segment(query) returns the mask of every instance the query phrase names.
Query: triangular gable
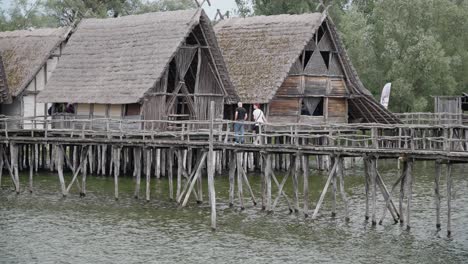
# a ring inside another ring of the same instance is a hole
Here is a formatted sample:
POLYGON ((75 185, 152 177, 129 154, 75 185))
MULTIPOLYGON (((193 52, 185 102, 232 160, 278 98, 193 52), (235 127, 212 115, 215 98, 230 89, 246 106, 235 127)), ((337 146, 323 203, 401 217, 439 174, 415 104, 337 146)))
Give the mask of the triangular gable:
POLYGON ((305 68, 304 72, 308 74, 322 75, 328 73, 328 70, 321 54, 319 50, 315 50, 312 55, 306 67, 305 68))

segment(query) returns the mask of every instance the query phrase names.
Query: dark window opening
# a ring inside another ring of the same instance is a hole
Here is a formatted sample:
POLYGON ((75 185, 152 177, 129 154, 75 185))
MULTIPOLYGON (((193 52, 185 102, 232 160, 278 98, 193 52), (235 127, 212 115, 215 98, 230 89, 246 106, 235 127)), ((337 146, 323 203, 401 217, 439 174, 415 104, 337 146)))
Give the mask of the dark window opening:
POLYGON ((329 69, 330 57, 330 52, 328 51, 322 51, 320 52, 327 68, 328 69, 329 69))
POLYGON ((324 35, 325 33, 325 31, 322 26, 320 26, 316 35, 315 34, 316 39, 316 43, 318 44, 324 35))
POLYGON ((188 92, 191 94, 193 94, 195 89, 196 77, 198 62, 198 50, 195 54, 190 66, 185 76, 185 81, 184 79, 188 92))
POLYGON ((301 115, 310 116, 323 116, 324 110, 323 112, 324 104, 324 99, 322 98, 315 97, 311 98, 305 98, 302 100, 301 109, 301 115))
POLYGON ((176 64, 174 60, 174 59, 170 62, 169 66, 169 70, 167 88, 167 93, 172 93, 175 89, 175 88, 178 84, 177 82, 176 84, 176 79, 178 79, 177 74, 176 64))
POLYGON ((127 104, 125 108, 125 116, 133 116, 140 115, 140 104, 127 104))
POLYGON ((310 60, 311 57, 313 53, 313 51, 306 50, 305 53, 305 55, 303 65, 304 69, 305 69, 307 65, 310 60))
POLYGON ((187 46, 196 45, 198 45, 198 42, 194 34, 192 33, 187 37, 186 41, 185 41, 187 46))
POLYGON ((194 36, 197 37, 197 38, 200 43, 200 45, 204 46, 208 46, 203 36, 202 29, 201 31, 200 25, 197 25, 192 32, 193 32, 194 36))

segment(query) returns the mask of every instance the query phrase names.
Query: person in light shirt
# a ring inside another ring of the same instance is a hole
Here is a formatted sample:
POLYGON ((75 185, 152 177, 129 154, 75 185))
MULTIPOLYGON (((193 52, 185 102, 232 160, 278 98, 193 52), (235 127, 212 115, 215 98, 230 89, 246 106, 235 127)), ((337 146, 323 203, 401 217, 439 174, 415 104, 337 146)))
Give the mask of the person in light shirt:
POLYGON ((255 140, 254 144, 259 144, 261 141, 259 133, 260 131, 260 126, 265 123, 267 122, 266 118, 263 111, 260 108, 260 104, 256 103, 255 105, 254 103, 253 119, 255 123, 254 128, 255 133, 258 135, 256 140, 255 140))

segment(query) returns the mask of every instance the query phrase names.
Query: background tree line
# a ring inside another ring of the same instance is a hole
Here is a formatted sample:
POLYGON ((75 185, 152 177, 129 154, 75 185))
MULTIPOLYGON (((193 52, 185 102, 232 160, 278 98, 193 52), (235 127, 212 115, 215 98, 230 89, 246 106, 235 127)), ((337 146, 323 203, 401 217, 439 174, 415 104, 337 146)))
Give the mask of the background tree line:
MULTIPOLYGON (((432 95, 458 95, 462 92, 468 92, 468 0, 323 0, 325 6, 329 6, 329 13, 337 25, 352 60, 366 86, 378 97, 385 82, 393 82, 390 109, 397 112, 418 111, 431 111, 433 107, 432 95)), ((17 0, 9 10, 0 10, 0 31, 41 27, 53 27, 75 23, 84 17, 114 17, 156 11, 195 8, 194 0, 17 0)), ((237 14, 241 16, 285 14, 297 14, 316 11, 320 0, 235 0, 238 7, 237 14)))

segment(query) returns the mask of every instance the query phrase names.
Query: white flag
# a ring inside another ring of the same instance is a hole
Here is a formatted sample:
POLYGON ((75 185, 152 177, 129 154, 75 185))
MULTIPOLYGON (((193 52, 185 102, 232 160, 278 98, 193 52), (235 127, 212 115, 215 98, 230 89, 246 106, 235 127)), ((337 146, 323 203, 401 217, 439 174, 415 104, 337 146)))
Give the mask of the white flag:
POLYGON ((383 88, 381 95, 381 99, 380 101, 381 105, 383 105, 387 110, 389 103, 391 87, 391 83, 387 83, 383 88))

